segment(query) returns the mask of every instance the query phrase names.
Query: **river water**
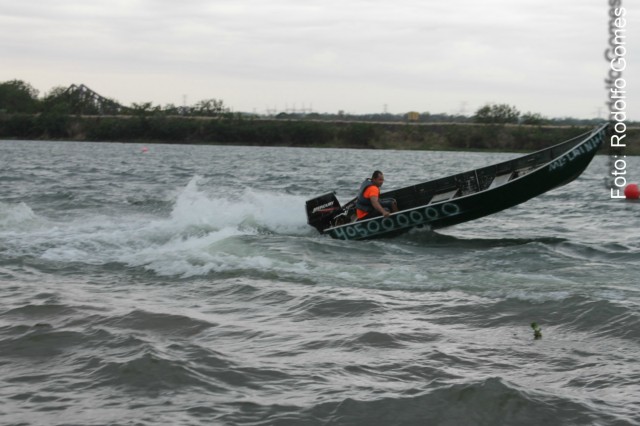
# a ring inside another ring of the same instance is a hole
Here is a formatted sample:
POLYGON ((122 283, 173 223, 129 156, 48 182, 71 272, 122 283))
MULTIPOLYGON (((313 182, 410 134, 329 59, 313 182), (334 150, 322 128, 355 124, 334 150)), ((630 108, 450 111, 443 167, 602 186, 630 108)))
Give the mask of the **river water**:
MULTIPOLYGON (((484 219, 437 231, 417 230, 392 240, 338 241, 320 235, 305 223, 304 201, 334 189, 342 203, 353 197, 362 179, 378 168, 385 172, 385 188, 394 188, 512 158, 515 154, 165 145, 54 142, 0 141, 0 425, 640 425, 640 203, 611 199, 604 182, 608 172, 607 158, 599 155, 577 181, 509 210, 484 219), (534 339, 532 321, 542 329, 542 339, 534 339)), ((629 158, 628 171, 640 170, 640 159, 629 158)))

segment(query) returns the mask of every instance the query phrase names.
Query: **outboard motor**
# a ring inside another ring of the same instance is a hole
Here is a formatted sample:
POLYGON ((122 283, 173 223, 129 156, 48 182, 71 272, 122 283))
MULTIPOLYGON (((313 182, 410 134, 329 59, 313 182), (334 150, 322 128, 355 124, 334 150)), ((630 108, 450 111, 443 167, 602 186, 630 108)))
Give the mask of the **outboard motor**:
POLYGON ((327 228, 331 226, 331 221, 335 216, 341 212, 341 206, 334 193, 331 192, 310 200, 306 201, 306 211, 308 220, 308 224, 316 228, 321 234, 327 228))

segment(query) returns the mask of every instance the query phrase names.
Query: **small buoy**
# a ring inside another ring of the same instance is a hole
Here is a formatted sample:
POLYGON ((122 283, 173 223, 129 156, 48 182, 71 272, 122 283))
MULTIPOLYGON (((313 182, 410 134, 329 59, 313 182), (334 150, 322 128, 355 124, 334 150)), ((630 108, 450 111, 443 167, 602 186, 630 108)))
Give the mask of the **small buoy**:
POLYGON ((624 190, 624 194, 627 199, 638 199, 640 196, 640 189, 638 185, 639 184, 631 183, 626 186, 624 190))
POLYGON ((148 152, 148 148, 145 146, 144 148, 143 146, 141 151, 144 153, 148 152))

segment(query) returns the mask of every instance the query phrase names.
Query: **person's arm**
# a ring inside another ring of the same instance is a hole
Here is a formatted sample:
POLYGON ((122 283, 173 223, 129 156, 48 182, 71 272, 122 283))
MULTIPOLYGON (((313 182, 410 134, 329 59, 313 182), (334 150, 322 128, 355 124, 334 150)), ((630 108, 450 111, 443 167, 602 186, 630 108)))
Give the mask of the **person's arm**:
POLYGON ((387 210, 383 208, 379 202, 379 198, 376 196, 371 196, 370 199, 372 206, 385 217, 389 216, 390 214, 387 210))

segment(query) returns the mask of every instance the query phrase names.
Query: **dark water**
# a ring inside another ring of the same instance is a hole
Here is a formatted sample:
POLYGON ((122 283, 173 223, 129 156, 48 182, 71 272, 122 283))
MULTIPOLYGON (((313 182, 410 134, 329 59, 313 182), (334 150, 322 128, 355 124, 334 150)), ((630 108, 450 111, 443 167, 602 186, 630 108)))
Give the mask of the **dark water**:
MULTIPOLYGON (((603 183, 608 171, 606 158, 598 157, 578 181, 501 214, 437 232, 419 231, 391 240, 357 242, 337 241, 319 235, 305 223, 304 200, 334 189, 343 202, 353 197, 361 179, 377 167, 386 172, 386 187, 392 188, 506 159, 512 154, 499 154, 151 145, 145 154, 139 145, 0 141, 0 425, 640 425, 640 241, 640 204, 611 199, 603 183), (542 339, 533 339, 532 321, 542 327, 542 339)), ((627 169, 640 171, 640 160, 631 158, 627 169)))

